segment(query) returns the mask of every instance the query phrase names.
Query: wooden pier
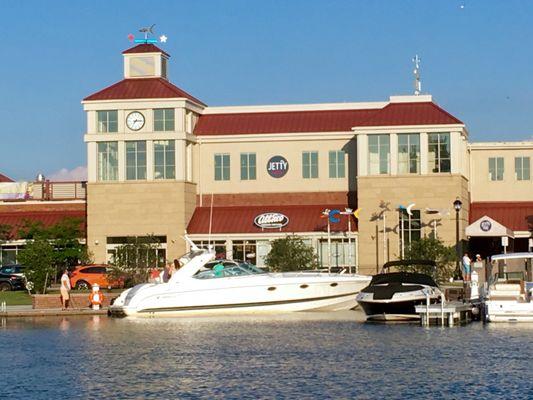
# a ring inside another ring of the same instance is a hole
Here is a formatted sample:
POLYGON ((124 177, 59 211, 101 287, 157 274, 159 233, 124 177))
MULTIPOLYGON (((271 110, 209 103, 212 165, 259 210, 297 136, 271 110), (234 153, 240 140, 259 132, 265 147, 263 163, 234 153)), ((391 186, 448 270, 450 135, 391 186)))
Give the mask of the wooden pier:
POLYGON ((472 311, 473 305, 469 303, 457 302, 447 302, 444 304, 419 305, 415 307, 416 312, 420 317, 421 325, 424 326, 435 325, 448 326, 452 327, 457 324, 466 324, 472 321, 472 311))

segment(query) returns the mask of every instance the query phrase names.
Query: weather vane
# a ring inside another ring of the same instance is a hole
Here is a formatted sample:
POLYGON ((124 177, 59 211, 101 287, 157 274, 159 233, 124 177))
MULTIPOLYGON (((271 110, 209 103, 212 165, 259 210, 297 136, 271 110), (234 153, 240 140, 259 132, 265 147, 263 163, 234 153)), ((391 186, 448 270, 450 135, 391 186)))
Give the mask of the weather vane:
POLYGON ((414 94, 418 96, 421 92, 421 88, 420 69, 420 61, 421 61, 417 54, 412 60, 415 66, 414 71, 413 69, 414 79, 414 94))
MULTIPOLYGON (((148 38, 149 34, 154 34, 154 30, 153 29, 155 25, 156 24, 153 24, 149 27, 144 27, 138 30, 145 35, 143 39, 135 39, 134 35, 130 33, 128 36, 128 39, 133 42, 136 43, 151 44, 158 43, 158 39, 152 39, 148 38)), ((167 39, 167 36, 163 34, 159 38, 159 42, 164 43, 166 43, 167 39)))

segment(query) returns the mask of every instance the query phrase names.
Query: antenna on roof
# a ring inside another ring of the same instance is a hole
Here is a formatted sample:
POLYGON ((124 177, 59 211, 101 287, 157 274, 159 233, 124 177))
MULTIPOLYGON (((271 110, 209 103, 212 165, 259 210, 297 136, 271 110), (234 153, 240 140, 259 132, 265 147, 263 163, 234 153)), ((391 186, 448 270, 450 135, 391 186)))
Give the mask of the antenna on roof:
POLYGON ((412 60, 414 64, 414 68, 413 72, 414 76, 414 94, 418 96, 421 92, 421 88, 420 69, 420 61, 421 61, 417 54, 412 60))

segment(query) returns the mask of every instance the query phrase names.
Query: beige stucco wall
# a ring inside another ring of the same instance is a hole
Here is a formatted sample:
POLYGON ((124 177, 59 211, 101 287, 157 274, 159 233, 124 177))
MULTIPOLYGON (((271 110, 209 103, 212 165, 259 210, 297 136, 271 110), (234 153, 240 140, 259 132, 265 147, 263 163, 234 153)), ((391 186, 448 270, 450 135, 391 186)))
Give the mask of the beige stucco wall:
POLYGON ((359 223, 359 257, 361 273, 375 273, 382 266, 384 262, 398 259, 400 255, 399 226, 399 214, 397 210, 399 205, 406 206, 410 203, 415 203, 414 210, 421 210, 422 236, 432 233, 431 220, 439 219, 437 229, 438 237, 448 245, 455 245, 455 212, 453 208, 453 203, 458 196, 464 205, 460 215, 460 235, 464 235, 464 229, 467 225, 468 219, 468 205, 469 201, 468 182, 463 176, 447 174, 443 175, 400 177, 378 176, 366 177, 358 177, 358 205, 361 209, 359 223), (383 239, 383 220, 373 221, 373 214, 379 214, 380 210, 379 205, 381 200, 390 203, 389 207, 390 211, 385 212, 387 229, 388 245, 387 259, 384 260, 383 239), (449 210, 449 215, 436 216, 425 214, 426 207, 449 210), (376 239, 376 226, 378 226, 378 233, 376 239))
POLYGON ((350 189, 348 183, 351 176, 352 183, 352 189, 355 184, 355 172, 356 160, 355 140, 349 132, 346 139, 331 139, 328 133, 324 133, 322 139, 314 139, 298 140, 296 135, 292 134, 292 140, 247 140, 211 142, 206 143, 200 139, 201 144, 195 147, 197 164, 194 168, 199 177, 199 193, 205 194, 212 193, 244 193, 293 192, 346 191, 350 189), (318 151, 319 174, 317 179, 302 179, 302 151, 318 151), (329 178, 329 150, 343 150, 347 153, 345 157, 345 178, 329 178), (230 153, 230 181, 214 181, 214 157, 216 153, 230 153), (241 180, 240 161, 240 153, 256 153, 256 180, 241 180), (272 178, 267 171, 267 163, 270 158, 277 155, 283 156, 289 162, 289 168, 287 174, 281 178, 272 178))
POLYGON ((112 183, 88 183, 87 188, 87 236, 89 249, 93 254, 96 263, 106 262, 106 237, 111 236, 142 236, 150 234, 167 236, 167 259, 173 259, 185 252, 185 244, 181 237, 184 233, 188 222, 194 211, 196 199, 196 185, 191 183, 174 182, 134 182, 112 183))
POLYGON ((517 142, 515 143, 480 143, 472 144, 470 149, 471 171, 471 183, 472 201, 533 201, 533 180, 531 179, 533 170, 530 171, 531 176, 529 180, 517 180, 515 174, 515 157, 530 157, 530 168, 533 167, 533 142, 517 142), (504 157, 504 173, 502 181, 491 181, 489 175, 489 157, 504 157))

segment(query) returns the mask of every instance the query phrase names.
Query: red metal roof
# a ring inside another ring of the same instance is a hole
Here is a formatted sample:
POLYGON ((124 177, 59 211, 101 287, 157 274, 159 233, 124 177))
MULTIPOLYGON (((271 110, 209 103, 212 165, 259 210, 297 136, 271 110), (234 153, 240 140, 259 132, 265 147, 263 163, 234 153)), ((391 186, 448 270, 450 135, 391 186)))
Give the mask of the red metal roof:
POLYGON ((462 122, 432 102, 411 102, 409 103, 390 103, 371 116, 368 120, 364 121, 358 126, 388 126, 411 125, 429 125, 452 124, 462 124, 462 122))
POLYGON ((533 228, 533 202, 475 202, 470 204, 470 211, 469 218, 471 223, 486 215, 508 228, 514 231, 526 231, 533 228), (530 225, 532 226, 528 226, 528 220, 530 225))
POLYGON ((12 179, 2 174, 0 174, 0 183, 4 183, 15 182, 12 179))
POLYGON ((200 135, 237 134, 272 133, 350 131, 353 126, 360 124, 378 111, 374 109, 365 109, 363 110, 340 110, 318 111, 272 112, 246 113, 216 114, 201 115, 193 133, 200 135))
POLYGON ((15 240, 18 236, 18 230, 24 225, 24 221, 27 220, 33 222, 41 222, 46 228, 56 224, 65 218, 75 218, 81 220, 80 230, 85 231, 86 227, 86 216, 84 210, 64 210, 62 211, 36 211, 14 212, 4 212, 0 213, 0 225, 6 224, 11 226, 12 228, 10 235, 15 240))
POLYGON ((122 52, 122 54, 141 53, 161 53, 167 56, 168 57, 170 57, 170 55, 162 50, 160 48, 153 44, 143 43, 144 44, 139 44, 122 52))
POLYGON ((196 98, 169 82, 165 79, 161 78, 136 78, 132 79, 125 79, 116 83, 85 98, 84 101, 112 100, 127 99, 141 99, 164 98, 186 98, 204 106, 206 105, 196 98))
MULTIPOLYGON (((345 205, 330 205, 303 205, 275 206, 251 206, 217 207, 213 208, 211 233, 215 234, 226 233, 266 233, 270 231, 275 232, 295 233, 300 232, 322 232, 327 231, 327 219, 321 218, 322 212, 325 208, 343 210, 345 205), (255 217, 263 213, 269 212, 281 213, 285 215, 289 218, 289 223, 281 229, 267 229, 263 230, 254 224, 255 217)), ((209 234, 210 207, 197 207, 187 228, 187 232, 191 234, 209 234)), ((341 222, 331 224, 331 231, 348 231, 348 219, 344 216, 340 216, 341 222)), ((356 232, 357 226, 352 216, 352 230, 356 232)))
POLYGON ((421 125, 450 124, 462 124, 462 122, 432 102, 414 102, 410 103, 391 103, 380 109, 337 110, 278 112, 210 114, 201 115, 193 133, 200 135, 245 134, 266 133, 321 132, 350 131, 353 127, 378 126, 421 125))

